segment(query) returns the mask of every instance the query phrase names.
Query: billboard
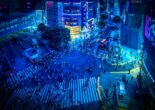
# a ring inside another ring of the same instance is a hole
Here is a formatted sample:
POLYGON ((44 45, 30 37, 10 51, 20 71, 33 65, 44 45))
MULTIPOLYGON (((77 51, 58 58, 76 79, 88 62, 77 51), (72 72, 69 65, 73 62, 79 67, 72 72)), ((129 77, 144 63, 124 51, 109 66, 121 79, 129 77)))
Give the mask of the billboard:
POLYGON ((148 16, 146 16, 145 19, 145 25, 144 34, 145 36, 152 44, 153 45, 155 46, 155 19, 148 16))
POLYGON ((151 18, 148 16, 146 16, 145 19, 145 27, 144 34, 146 38, 150 37, 148 36, 149 28, 149 23, 151 18))

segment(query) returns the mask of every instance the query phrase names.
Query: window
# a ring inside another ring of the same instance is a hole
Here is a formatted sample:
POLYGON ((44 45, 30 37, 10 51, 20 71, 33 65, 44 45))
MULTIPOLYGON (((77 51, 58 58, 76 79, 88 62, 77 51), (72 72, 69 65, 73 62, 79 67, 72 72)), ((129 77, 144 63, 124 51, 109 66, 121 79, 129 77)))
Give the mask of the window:
POLYGON ((2 31, 6 30, 4 29, 6 28, 2 28, 2 31))
POLYGON ((14 22, 14 20, 10 20, 10 24, 11 26, 14 22))
POLYGON ((16 29, 18 26, 17 24, 14 25, 16 29))
POLYGON ((11 26, 10 29, 13 30, 14 26, 11 26))
POLYGON ((6 27, 5 26, 5 22, 2 22, 1 25, 2 28, 6 27))
POLYGON ((6 22, 6 27, 10 26, 9 25, 9 22, 6 22))

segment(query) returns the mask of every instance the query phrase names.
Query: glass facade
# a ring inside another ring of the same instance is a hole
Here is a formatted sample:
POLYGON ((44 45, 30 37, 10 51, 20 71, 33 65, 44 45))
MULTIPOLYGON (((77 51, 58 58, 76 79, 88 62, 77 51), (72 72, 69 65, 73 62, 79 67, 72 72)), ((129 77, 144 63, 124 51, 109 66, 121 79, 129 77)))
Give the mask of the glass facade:
POLYGON ((20 30, 29 26, 31 26, 35 24, 35 13, 32 13, 21 17, 11 18, 10 18, 6 20, 1 21, 0 26, 0 35, 4 35, 8 33, 13 32, 20 30))
POLYGON ((47 17, 47 23, 51 28, 57 26, 62 26, 62 13, 63 9, 62 4, 61 2, 57 2, 47 1, 46 3, 47 17))
POLYGON ((71 33, 74 34, 78 33, 78 35, 81 31, 81 27, 82 28, 86 25, 89 20, 96 17, 97 9, 97 3, 93 1, 90 2, 86 1, 78 0, 80 1, 71 1, 65 0, 61 2, 56 2, 48 1, 46 2, 47 16, 47 20, 48 24, 50 27, 57 26, 64 26, 70 29, 71 33))

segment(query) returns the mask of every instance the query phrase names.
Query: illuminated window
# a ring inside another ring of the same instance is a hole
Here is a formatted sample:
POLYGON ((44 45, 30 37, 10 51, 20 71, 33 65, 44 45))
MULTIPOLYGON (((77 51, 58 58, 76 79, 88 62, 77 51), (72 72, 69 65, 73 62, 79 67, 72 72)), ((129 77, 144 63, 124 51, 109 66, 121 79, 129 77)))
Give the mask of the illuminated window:
POLYGON ((10 22, 10 25, 12 25, 14 21, 12 19, 10 22))
POLYGON ((10 29, 13 29, 14 27, 15 26, 11 26, 10 29))
POLYGON ((5 22, 2 22, 1 24, 2 28, 5 27, 5 22))
POLYGON ((6 22, 6 27, 10 26, 9 25, 9 22, 6 22))
POLYGON ((6 28, 2 28, 2 31, 6 30, 4 29, 6 28))
POLYGON ((48 1, 47 4, 48 9, 49 8, 52 7, 53 4, 52 1, 48 1))
POLYGON ((17 24, 15 24, 14 27, 17 28, 17 24))

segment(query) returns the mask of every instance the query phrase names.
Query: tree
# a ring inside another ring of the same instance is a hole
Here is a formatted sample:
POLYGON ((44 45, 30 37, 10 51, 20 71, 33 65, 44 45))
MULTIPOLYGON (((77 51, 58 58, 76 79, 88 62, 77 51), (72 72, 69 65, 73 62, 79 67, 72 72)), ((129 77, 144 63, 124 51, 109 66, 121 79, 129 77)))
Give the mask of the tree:
POLYGON ((101 14, 101 20, 106 20, 108 18, 107 15, 108 14, 101 14))
POLYGON ((101 14, 100 18, 100 22, 99 20, 98 25, 100 29, 104 28, 107 22, 107 18, 108 18, 106 14, 101 14))
POLYGON ((98 24, 99 28, 104 28, 106 24, 107 23, 103 21, 99 21, 98 24))
POLYGON ((106 3, 101 3, 100 6, 100 11, 102 12, 106 11, 107 5, 106 7, 106 3))
POLYGON ((40 23, 38 26, 38 30, 41 34, 43 38, 48 40, 50 37, 50 35, 51 31, 50 33, 51 29, 47 26, 46 27, 44 23, 40 23))
POLYGON ((38 31, 40 31, 42 35, 42 39, 43 38, 49 41, 49 45, 52 49, 53 48, 57 50, 60 50, 63 46, 64 45, 68 45, 69 41, 71 40, 70 37, 70 30, 66 28, 62 27, 55 27, 51 29, 47 26, 46 26, 42 23, 38 25, 38 31))
POLYGON ((18 42, 17 37, 12 37, 11 40, 12 42, 17 43, 18 42))
POLYGON ((106 5, 102 5, 100 8, 100 10, 101 12, 106 11, 106 7, 107 9, 106 5))
POLYGON ((121 20, 120 16, 116 16, 113 18, 113 22, 118 23, 122 22, 121 21, 121 20))
POLYGON ((70 30, 66 28, 62 27, 56 27, 52 29, 51 32, 52 32, 51 35, 51 40, 50 38, 51 43, 54 43, 54 45, 52 44, 49 45, 54 46, 58 49, 58 50, 62 48, 64 45, 68 45, 69 41, 71 40, 70 37, 70 30))
POLYGON ((38 31, 43 32, 43 31, 45 27, 44 23, 40 23, 38 26, 38 31))

